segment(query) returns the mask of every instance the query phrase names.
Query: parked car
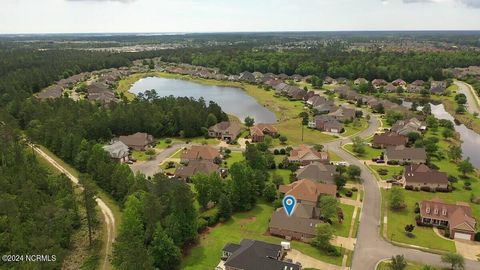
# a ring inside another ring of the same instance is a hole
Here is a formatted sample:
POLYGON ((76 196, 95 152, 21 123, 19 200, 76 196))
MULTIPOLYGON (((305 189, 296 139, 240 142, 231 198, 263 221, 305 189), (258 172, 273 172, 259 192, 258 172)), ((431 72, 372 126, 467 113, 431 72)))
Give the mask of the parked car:
POLYGON ((131 160, 126 161, 127 164, 133 164, 133 161, 131 160))
POLYGON ((388 179, 387 178, 386 183, 389 183, 398 182, 394 179, 388 179))
POLYGON ((375 162, 379 160, 379 158, 377 157, 375 157, 371 159, 373 160, 371 161, 375 162))
POLYGON ((392 186, 402 186, 403 184, 399 182, 394 182, 393 181, 392 186))
POLYGON ((376 162, 376 163, 381 164, 385 163, 385 161, 380 159, 379 158, 376 162))

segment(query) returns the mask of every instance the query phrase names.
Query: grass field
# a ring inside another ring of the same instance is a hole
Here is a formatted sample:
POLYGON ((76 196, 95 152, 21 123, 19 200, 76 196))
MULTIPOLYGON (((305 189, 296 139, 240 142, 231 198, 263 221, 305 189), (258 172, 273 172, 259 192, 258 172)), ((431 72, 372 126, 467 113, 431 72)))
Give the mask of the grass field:
POLYGON ((132 152, 132 157, 139 161, 146 161, 150 158, 149 157, 144 151, 140 151, 134 150, 132 152))
POLYGON ((402 171, 403 173, 403 167, 399 166, 395 166, 377 165, 369 165, 372 169, 378 173, 378 170, 381 169, 385 169, 388 171, 387 175, 379 175, 382 180, 392 179, 394 177, 392 176, 399 175, 402 171))
POLYGON ((286 184, 290 184, 290 177, 291 171, 287 169, 277 169, 273 170, 269 170, 270 175, 272 176, 276 174, 277 175, 281 176, 283 179, 283 183, 286 184))
POLYGON ((348 237, 353 214, 354 210, 354 206, 344 204, 340 204, 340 208, 343 210, 344 216, 344 220, 342 224, 339 223, 335 221, 332 226, 335 230, 335 235, 346 237, 348 237))
POLYGON ((376 149, 371 147, 367 145, 365 145, 365 154, 361 155, 359 155, 353 152, 353 144, 347 144, 343 146, 345 149, 352 153, 357 157, 362 160, 371 160, 372 158, 380 156, 381 154, 384 150, 382 149, 376 149))
MULTIPOLYGON (((249 239, 260 240, 272 243, 280 244, 281 238, 269 236, 265 234, 267 230, 270 217, 274 210, 272 207, 264 203, 258 203, 256 207, 250 211, 243 213, 235 213, 228 222, 217 225, 208 232, 200 236, 199 244, 190 250, 190 253, 186 256, 182 262, 182 269, 194 270, 213 269, 219 263, 221 255, 221 251, 225 244, 230 242, 234 243, 238 243, 243 239, 249 239)), ((305 243, 293 241, 291 243, 293 249, 296 249, 307 255, 332 264, 341 265, 342 257, 331 257, 324 254, 317 249, 305 243)))
MULTIPOLYGON (((408 262, 408 264, 405 270, 421 270, 423 266, 423 265, 418 264, 416 263, 408 262)), ((376 269, 377 270, 391 270, 389 263, 390 262, 383 261, 381 262, 380 262, 376 269)))
POLYGON ((230 157, 225 160, 227 163, 227 168, 230 168, 232 164, 236 163, 237 162, 243 161, 245 159, 242 152, 231 152, 230 157))
POLYGON ((342 136, 346 137, 351 136, 367 128, 368 127, 368 123, 366 119, 362 118, 360 118, 360 126, 356 127, 351 123, 345 125, 345 132, 341 134, 342 136))
POLYGON ((330 161, 343 161, 343 159, 334 152, 332 151, 328 151, 330 161))

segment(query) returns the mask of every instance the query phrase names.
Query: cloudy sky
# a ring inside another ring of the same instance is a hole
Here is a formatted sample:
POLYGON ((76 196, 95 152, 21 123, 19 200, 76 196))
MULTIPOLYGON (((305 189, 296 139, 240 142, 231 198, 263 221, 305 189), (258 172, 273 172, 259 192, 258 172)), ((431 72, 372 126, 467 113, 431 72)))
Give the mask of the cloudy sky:
POLYGON ((0 19, 0 33, 76 33, 113 32, 216 32, 239 31, 320 31, 343 30, 480 30, 480 0, 268 0, 248 0, 238 1, 216 0, 1 0, 0 19))

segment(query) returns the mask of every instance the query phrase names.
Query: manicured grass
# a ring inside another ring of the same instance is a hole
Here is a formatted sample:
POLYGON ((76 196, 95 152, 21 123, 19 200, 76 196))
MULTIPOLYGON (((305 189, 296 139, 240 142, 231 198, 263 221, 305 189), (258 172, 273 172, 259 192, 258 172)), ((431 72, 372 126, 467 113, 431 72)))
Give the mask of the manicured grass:
POLYGON ((330 161, 343 161, 343 159, 334 152, 332 151, 328 151, 330 161))
MULTIPOLYGON (((418 264, 416 263, 408 262, 408 264, 405 270, 421 270, 423 266, 423 265, 418 264)), ((383 261, 382 262, 381 261, 376 269, 377 270, 389 270, 391 269, 389 263, 390 262, 383 261)))
POLYGON ((345 125, 345 132, 341 134, 342 136, 346 137, 351 136, 367 128, 368 127, 368 123, 365 118, 360 118, 359 117, 361 126, 356 127, 351 123, 345 125))
MULTIPOLYGON (((251 239, 260 240, 272 243, 280 244, 281 238, 265 235, 271 215, 274 211, 273 207, 265 203, 258 203, 256 207, 250 211, 242 213, 235 213, 230 220, 225 223, 217 225, 206 233, 200 236, 199 244, 190 250, 190 254, 186 256, 182 262, 182 269, 186 269, 191 270, 196 269, 200 270, 207 269, 212 269, 219 263, 221 255, 221 251, 225 244, 230 243, 240 243, 242 239, 251 239)), ((317 249, 305 243, 294 241, 291 242, 292 247, 307 255, 332 264, 341 265, 342 257, 331 257, 324 254, 317 249)))
POLYGON ((286 184, 290 184, 290 175, 292 172, 290 170, 286 169, 277 169, 273 170, 269 170, 270 175, 273 176, 275 174, 281 176, 283 179, 283 183, 286 184))
POLYGON ((178 167, 179 168, 182 165, 178 164, 180 163, 174 162, 175 167, 171 168, 168 168, 167 170, 168 162, 165 162, 165 163, 161 165, 162 170, 166 173, 174 173, 178 167))
POLYGON ((146 152, 142 151, 133 150, 132 153, 132 157, 138 160, 139 161, 147 161, 149 158, 149 156, 144 153, 146 152))
MULTIPOLYGON (((292 119, 283 121, 276 125, 277 129, 279 130, 281 135, 285 135, 288 139, 286 144, 290 145, 309 144, 319 144, 331 141, 338 137, 327 134, 321 132, 321 131, 308 128, 304 126, 303 129, 303 141, 302 138, 302 128, 301 121, 298 117, 298 119, 292 119)), ((275 146, 278 140, 274 140, 274 144, 275 146)))
MULTIPOLYGON (((436 235, 432 228, 426 227, 416 226, 413 232, 414 237, 409 237, 405 234, 404 229, 405 225, 410 224, 416 225, 414 209, 415 207, 415 203, 424 200, 433 198, 440 195, 433 193, 422 192, 406 191, 405 194, 405 200, 407 207, 402 210, 392 210, 386 206, 387 220, 387 237, 391 240, 398 242, 419 246, 442 251, 455 252, 455 246, 454 242, 442 238, 436 235)), ((388 203, 389 190, 384 190, 382 193, 383 197, 383 201, 388 203)))
POLYGON ((227 168, 230 168, 234 163, 242 161, 245 159, 242 152, 235 151, 230 153, 230 157, 225 160, 227 163, 227 168))
POLYGON ((388 171, 387 175, 379 175, 382 180, 392 179, 394 175, 395 176, 400 174, 399 173, 403 172, 403 167, 399 166, 395 166, 377 165, 369 165, 372 169, 378 173, 378 170, 381 169, 385 169, 388 171))
POLYGON ((274 155, 274 160, 276 165, 278 166, 278 164, 280 164, 286 156, 287 155, 274 155))
POLYGON ((347 144, 343 146, 345 149, 352 153, 360 159, 363 160, 370 160, 375 157, 379 157, 384 150, 382 149, 376 149, 371 147, 367 145, 365 145, 365 154, 361 155, 359 155, 353 152, 353 144, 347 144))
POLYGON ((332 226, 335 230, 334 234, 340 236, 344 237, 348 237, 353 214, 354 210, 354 206, 344 204, 340 204, 340 207, 343 211, 344 216, 344 220, 342 224, 341 224, 336 221, 334 222, 332 226))

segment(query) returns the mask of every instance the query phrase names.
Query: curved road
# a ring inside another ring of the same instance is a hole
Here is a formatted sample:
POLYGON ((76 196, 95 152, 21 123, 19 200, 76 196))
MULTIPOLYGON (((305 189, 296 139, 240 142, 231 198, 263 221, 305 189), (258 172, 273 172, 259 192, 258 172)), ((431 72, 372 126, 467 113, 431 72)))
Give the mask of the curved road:
POLYGON ((459 88, 458 92, 465 94, 467 98, 467 111, 472 114, 477 113, 480 115, 480 100, 479 98, 474 91, 475 91, 472 87, 472 86, 464 82, 460 81, 456 81, 454 82, 459 88))
MULTIPOLYGON (((380 235, 381 205, 381 195, 379 186, 376 178, 367 167, 356 158, 341 148, 341 145, 351 142, 350 138, 331 142, 325 145, 329 150, 334 152, 350 164, 359 166, 362 170, 361 176, 364 181, 364 193, 363 206, 360 218, 360 222, 352 265, 352 270, 370 270, 375 269, 377 262, 383 259, 389 258, 394 255, 402 254, 409 260, 432 265, 443 265, 439 255, 412 249, 395 246, 384 240, 380 235)), ((379 119, 372 115, 369 124, 369 128, 357 135, 364 138, 372 136, 379 129, 379 119)), ((472 261, 466 260, 466 269, 472 270, 476 269, 480 269, 480 263, 472 261)))
MULTIPOLYGON (((112 249, 112 244, 115 238, 115 219, 112 210, 107 206, 103 200, 97 197, 96 200, 98 206, 102 212, 107 230, 107 242, 105 246, 105 253, 102 259, 103 260, 101 269, 110 269, 111 267, 109 263, 109 257, 111 253, 112 249)), ((76 186, 83 190, 83 187, 79 183, 78 178, 74 176, 47 154, 39 148, 32 144, 30 144, 31 148, 41 156, 48 162, 62 173, 66 175, 76 186)))

